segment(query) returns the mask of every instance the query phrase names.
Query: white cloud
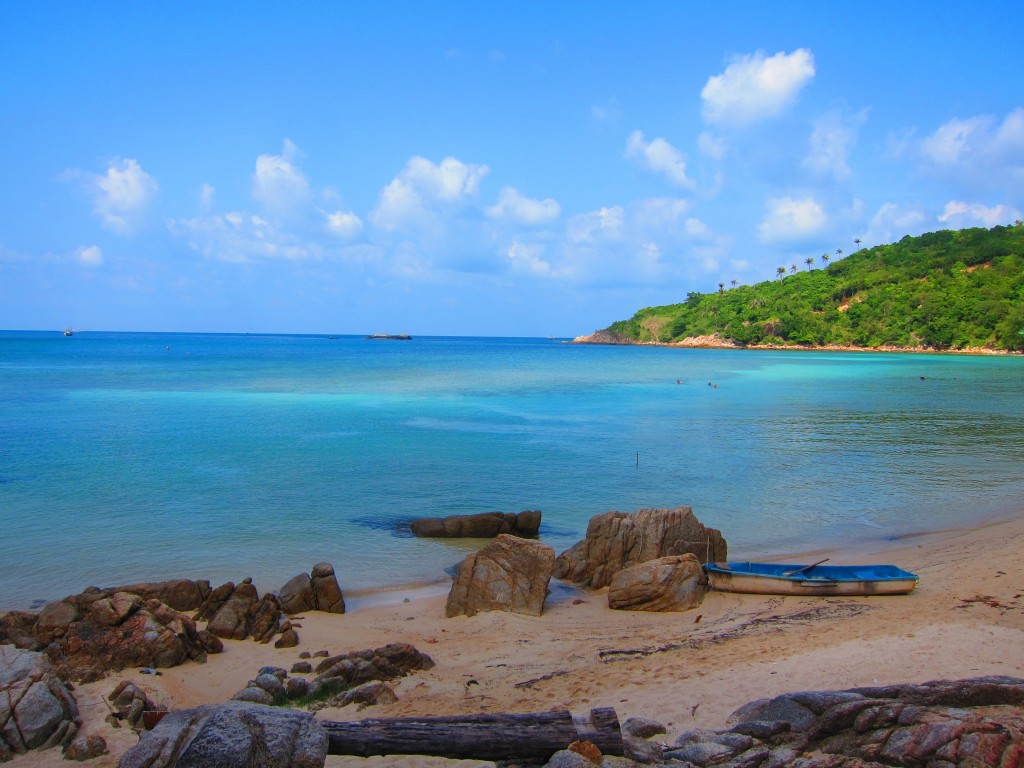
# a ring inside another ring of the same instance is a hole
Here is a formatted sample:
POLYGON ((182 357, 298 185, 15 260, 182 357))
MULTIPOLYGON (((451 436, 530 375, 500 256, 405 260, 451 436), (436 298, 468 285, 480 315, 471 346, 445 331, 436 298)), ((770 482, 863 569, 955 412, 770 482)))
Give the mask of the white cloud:
POLYGON ((811 136, 809 151, 803 162, 803 167, 818 175, 831 176, 837 180, 847 179, 852 174, 847 159, 856 140, 859 129, 866 118, 866 113, 862 111, 845 122, 842 115, 836 110, 816 119, 811 136))
POLYGON ((622 238, 625 220, 625 210, 617 205, 610 207, 603 207, 599 210, 574 216, 568 221, 567 232, 569 240, 575 243, 589 243, 610 240, 616 240, 622 238))
POLYGON ((643 230, 672 228, 691 208, 690 201, 680 198, 661 197, 663 198, 647 198, 634 203, 632 207, 632 215, 638 228, 643 230))
POLYGON ((801 48, 790 54, 780 52, 768 58, 761 52, 736 58, 727 67, 723 73, 709 78, 701 93, 704 102, 703 115, 706 122, 725 125, 746 125, 777 115, 793 103, 800 91, 815 75, 813 55, 809 50, 801 48))
POLYGON ((691 217, 686 220, 685 225, 685 230, 688 236, 694 239, 704 240, 711 238, 713 234, 709 227, 698 218, 691 217))
POLYGON ((950 225, 954 228, 962 228, 980 225, 989 228, 1000 225, 1010 224, 1021 216, 1020 211, 1002 204, 990 207, 977 203, 969 203, 958 201, 951 201, 946 204, 944 213, 938 216, 938 220, 950 225))
POLYGON ((96 267, 101 266, 104 262, 102 251, 97 245, 79 247, 75 252, 75 258, 80 265, 87 267, 96 267))
POLYGON ((335 211, 337 212, 325 214, 326 218, 326 225, 329 232, 345 239, 350 239, 355 237, 360 234, 363 228, 362 222, 357 215, 351 212, 341 211, 335 211))
POLYGON ((1024 108, 1018 108, 1007 115, 1001 123, 993 116, 977 116, 964 119, 955 118, 942 125, 932 134, 920 142, 920 154, 929 169, 964 174, 965 178, 984 181, 1003 180, 1018 186, 1024 182, 1024 108))
POLYGON ((872 218, 867 232, 860 236, 865 247, 895 242, 907 235, 918 235, 924 231, 928 217, 919 209, 888 202, 883 204, 872 218))
POLYGON ((647 143, 641 130, 636 130, 627 138, 626 157, 637 161, 640 166, 655 173, 663 176, 675 185, 685 187, 694 187, 693 182, 686 176, 686 163, 682 153, 663 138, 656 138, 647 143))
POLYGON ((207 212, 213 210, 215 199, 215 190, 213 186, 207 183, 203 183, 200 187, 198 194, 198 202, 200 210, 207 212))
POLYGON ((531 199, 522 195, 512 187, 506 187, 501 190, 498 202, 493 206, 487 208, 485 212, 488 217, 495 219, 508 219, 522 224, 531 225, 545 224, 557 219, 560 213, 560 207, 557 201, 551 198, 540 200, 531 199))
POLYGON ((282 155, 272 155, 266 154, 258 156, 253 181, 253 197, 264 206, 267 211, 279 216, 287 216, 308 202, 310 197, 309 185, 304 175, 294 164, 298 151, 296 145, 285 138, 282 155))
POLYGON ((766 201, 768 211, 759 226, 759 238, 767 242, 779 242, 798 241, 817 234, 823 230, 827 222, 827 216, 821 205, 812 197, 797 199, 788 197, 770 198, 766 201))
POLYGON ((188 245, 208 258, 229 263, 249 263, 261 259, 281 259, 295 261, 322 258, 324 249, 315 242, 297 237, 281 229, 260 216, 242 212, 229 212, 222 215, 210 215, 170 222, 168 226, 172 234, 182 237, 188 245))
POLYGON ((550 263, 542 258, 545 249, 543 245, 524 243, 516 239, 507 250, 506 255, 514 271, 531 275, 549 277, 554 274, 550 263))
POLYGON ((481 181, 490 170, 486 165, 465 164, 452 157, 445 158, 439 166, 422 157, 412 157, 400 174, 382 189, 377 204, 369 216, 372 223, 384 231, 396 231, 410 226, 421 227, 435 223, 440 209, 446 206, 456 205, 477 195, 481 181))
MULTIPOLYGON (((146 213, 148 206, 158 193, 158 185, 155 179, 144 171, 135 159, 117 159, 112 161, 104 175, 87 174, 87 189, 93 201, 93 211, 100 219, 104 227, 120 234, 129 234, 139 226, 146 213)), ((78 172, 72 176, 82 176, 78 172)))
POLYGON ((698 139, 698 147, 701 153, 715 160, 721 160, 725 155, 727 148, 727 143, 724 137, 715 135, 705 131, 699 134, 698 139))

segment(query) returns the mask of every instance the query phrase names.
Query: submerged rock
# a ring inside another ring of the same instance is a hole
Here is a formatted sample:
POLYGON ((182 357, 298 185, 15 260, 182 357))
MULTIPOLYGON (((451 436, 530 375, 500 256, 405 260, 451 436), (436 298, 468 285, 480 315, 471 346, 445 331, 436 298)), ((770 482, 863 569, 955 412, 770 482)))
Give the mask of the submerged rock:
POLYGON ((526 510, 516 514, 497 512, 490 512, 465 515, 456 515, 439 518, 421 518, 412 521, 410 525, 411 532, 416 536, 425 537, 458 538, 492 538, 502 534, 509 534, 522 537, 537 537, 541 521, 541 510, 526 510))

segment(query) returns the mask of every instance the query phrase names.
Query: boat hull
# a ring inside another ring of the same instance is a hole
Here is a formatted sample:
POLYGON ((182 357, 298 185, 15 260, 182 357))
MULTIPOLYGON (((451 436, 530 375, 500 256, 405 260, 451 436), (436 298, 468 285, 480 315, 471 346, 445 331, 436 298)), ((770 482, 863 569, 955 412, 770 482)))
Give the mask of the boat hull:
POLYGON ((756 594, 807 596, 863 596, 907 594, 918 584, 918 576, 891 565, 844 566, 814 566, 809 568, 796 564, 744 563, 729 563, 705 564, 705 571, 713 589, 721 591, 756 594))

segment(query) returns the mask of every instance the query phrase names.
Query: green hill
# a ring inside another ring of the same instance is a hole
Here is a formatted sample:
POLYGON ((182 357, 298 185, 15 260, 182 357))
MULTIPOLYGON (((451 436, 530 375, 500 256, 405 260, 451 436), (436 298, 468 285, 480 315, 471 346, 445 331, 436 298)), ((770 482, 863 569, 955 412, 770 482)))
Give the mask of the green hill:
POLYGON ((684 303, 639 310, 631 319, 617 322, 590 338, 598 342, 678 342, 688 338, 714 336, 721 342, 739 345, 888 347, 957 350, 972 348, 1024 351, 1024 226, 934 232, 917 237, 906 237, 894 244, 863 249, 821 268, 801 267, 795 274, 780 267, 778 279, 753 285, 725 288, 711 294, 689 293, 684 303))

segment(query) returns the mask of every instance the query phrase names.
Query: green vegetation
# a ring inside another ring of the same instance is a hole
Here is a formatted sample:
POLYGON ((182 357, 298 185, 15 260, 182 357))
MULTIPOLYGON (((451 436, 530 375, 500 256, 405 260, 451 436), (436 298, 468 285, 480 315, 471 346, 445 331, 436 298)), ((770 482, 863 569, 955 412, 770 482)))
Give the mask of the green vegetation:
POLYGON ((631 319, 614 323, 602 335, 622 340, 665 342, 712 335, 739 345, 892 347, 955 350, 971 348, 1024 351, 1024 227, 1018 222, 1015 226, 937 232, 903 239, 891 245, 862 249, 842 259, 842 249, 820 256, 821 269, 812 269, 814 258, 805 259, 806 271, 778 266, 775 280, 727 289, 721 282, 717 293, 689 293, 683 303, 640 310, 631 319))

